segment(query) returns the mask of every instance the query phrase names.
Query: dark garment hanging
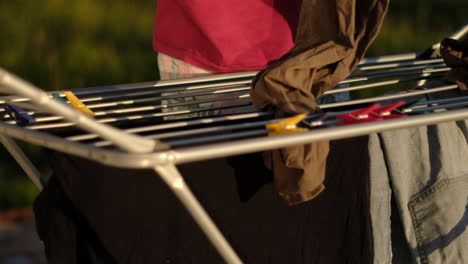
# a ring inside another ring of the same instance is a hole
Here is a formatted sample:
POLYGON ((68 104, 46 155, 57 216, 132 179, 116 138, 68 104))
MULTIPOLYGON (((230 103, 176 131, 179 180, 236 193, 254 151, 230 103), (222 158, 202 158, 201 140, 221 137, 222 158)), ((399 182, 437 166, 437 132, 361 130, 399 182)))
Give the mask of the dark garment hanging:
POLYGON ((97 236, 87 222, 75 207, 74 203, 67 197, 57 179, 53 176, 48 183, 46 188, 35 201, 36 228, 39 236, 46 246, 45 251, 49 263, 65 263, 70 264, 93 263, 116 263, 113 258, 102 245, 97 236))
MULTIPOLYGON (((369 158, 367 148, 367 136, 331 142, 325 183, 328 187, 316 199, 290 207, 275 194, 275 189, 271 183, 271 171, 263 166, 262 155, 258 153, 193 163, 178 166, 191 189, 244 262, 257 264, 372 263, 372 241, 369 211, 369 158)), ((38 230, 48 252, 49 263, 133 263, 223 263, 222 259, 190 216, 171 192, 153 171, 112 168, 87 160, 55 152, 50 154, 54 175, 35 203, 38 230), (82 256, 100 256, 85 262, 76 261, 82 256)))
POLYGON ((445 39, 441 42, 440 51, 445 63, 452 68, 445 76, 445 80, 449 82, 456 83, 462 91, 468 91, 468 37, 460 41, 448 38, 445 39))
MULTIPOLYGON (((281 58, 259 73, 254 81, 251 92, 251 96, 255 107, 262 110, 272 108, 275 112, 276 117, 281 117, 310 112, 316 109, 316 98, 335 86, 352 72, 364 55, 368 47, 376 36, 379 30, 388 6, 389 0, 333 0, 328 1, 304 0, 302 4, 299 23, 294 48, 281 58)), ((280 195, 289 203, 293 204, 312 199, 324 189, 323 182, 328 151, 328 142, 308 144, 275 151, 267 155, 267 163, 271 163, 274 170, 276 186, 280 195)))

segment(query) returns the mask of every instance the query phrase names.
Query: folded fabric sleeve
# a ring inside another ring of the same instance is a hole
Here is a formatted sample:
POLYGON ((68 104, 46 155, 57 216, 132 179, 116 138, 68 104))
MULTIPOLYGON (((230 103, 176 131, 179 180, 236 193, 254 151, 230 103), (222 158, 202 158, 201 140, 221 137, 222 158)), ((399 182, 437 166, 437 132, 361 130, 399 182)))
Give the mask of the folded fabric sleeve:
MULTIPOLYGON (((332 88, 345 78, 350 75, 364 55, 367 49, 376 36, 379 30, 388 6, 389 0, 340 0, 330 1, 304 0, 302 4, 299 23, 294 47, 280 59, 274 62, 256 76, 252 86, 251 95, 254 106, 261 110, 272 109, 277 117, 283 117, 299 113, 306 113, 314 111, 317 107, 316 98, 332 88)), ((324 188, 323 183, 328 152, 328 142, 320 142, 272 151, 266 154, 267 165, 274 170, 275 182, 279 195, 285 199, 289 205, 309 200, 318 195, 324 188)))
POLYGON ((445 76, 445 80, 449 82, 456 83, 462 91, 468 91, 468 37, 460 41, 448 38, 445 38, 441 43, 440 51, 445 63, 452 68, 445 76))

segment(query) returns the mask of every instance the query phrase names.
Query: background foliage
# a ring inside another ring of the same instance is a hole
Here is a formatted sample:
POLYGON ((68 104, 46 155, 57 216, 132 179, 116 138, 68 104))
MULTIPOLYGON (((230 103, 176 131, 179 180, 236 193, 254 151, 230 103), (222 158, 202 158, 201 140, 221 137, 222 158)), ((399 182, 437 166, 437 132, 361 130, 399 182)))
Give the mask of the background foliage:
MULTIPOLYGON (((151 41, 156 0, 51 0, 43 1, 21 0, 0 0, 0 65, 46 90, 60 90, 119 83, 137 82, 157 79, 156 56, 151 47, 151 41)), ((372 56, 424 50, 468 21, 468 0, 393 0, 381 31, 377 39, 366 55, 372 56)), ((7 152, 0 147, 0 211, 8 208, 30 206, 37 192, 7 152)), ((43 152, 33 146, 22 144, 28 154, 44 174, 50 174, 43 152)))

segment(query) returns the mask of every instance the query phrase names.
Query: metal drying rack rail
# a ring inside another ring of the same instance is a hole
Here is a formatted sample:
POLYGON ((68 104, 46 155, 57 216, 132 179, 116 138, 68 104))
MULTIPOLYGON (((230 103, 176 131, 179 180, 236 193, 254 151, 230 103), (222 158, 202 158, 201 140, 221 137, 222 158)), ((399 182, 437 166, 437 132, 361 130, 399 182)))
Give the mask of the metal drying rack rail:
MULTIPOLYGON (((0 68, 0 92, 8 95, 0 97, 0 105, 13 104, 27 109, 27 114, 35 118, 36 123, 21 127, 4 111, 0 110, 0 140, 18 162, 38 188, 42 188, 44 181, 38 171, 12 138, 21 140, 55 150, 93 160, 111 166, 138 169, 153 169, 167 184, 180 200, 227 263, 243 263, 191 192, 175 165, 179 164, 286 147, 301 144, 346 138, 394 129, 433 124, 450 121, 468 119, 468 108, 461 108, 468 104, 468 97, 459 96, 416 103, 403 111, 407 113, 421 113, 402 118, 342 126, 312 128, 305 132, 268 136, 268 130, 265 125, 281 121, 273 119, 271 113, 257 111, 251 105, 249 94, 251 79, 257 72, 233 73, 186 79, 117 85, 73 90, 74 94, 96 115, 91 118, 58 100, 64 96, 63 92, 52 95, 0 68)), ((371 91, 376 95, 366 98, 324 103, 319 106, 332 116, 342 113, 343 107, 350 111, 369 103, 425 96, 458 89, 457 85, 443 84, 428 88, 422 85, 428 81, 439 79, 448 69, 441 58, 420 58, 419 52, 364 59, 352 75, 326 94, 330 96, 339 93, 349 93, 371 91), (383 92, 394 89, 401 92, 388 94, 383 92), (332 112, 339 108, 341 112, 332 112)), ((450 37, 459 38, 468 31, 468 24, 450 37)))

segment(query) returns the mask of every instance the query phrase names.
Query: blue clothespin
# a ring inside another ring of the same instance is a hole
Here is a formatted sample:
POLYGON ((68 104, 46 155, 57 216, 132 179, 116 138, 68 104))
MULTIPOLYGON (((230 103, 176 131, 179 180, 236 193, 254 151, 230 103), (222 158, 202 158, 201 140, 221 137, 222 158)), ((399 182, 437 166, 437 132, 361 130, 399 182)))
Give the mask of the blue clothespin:
POLYGON ((322 113, 314 114, 312 115, 307 117, 299 124, 301 127, 305 127, 310 129, 314 128, 325 127, 330 127, 338 124, 344 122, 341 120, 328 120, 328 118, 333 117, 335 117, 331 114, 327 112, 320 112, 322 113))
MULTIPOLYGON (((395 109, 398 113, 407 114, 413 114, 413 111, 417 105, 422 105, 429 100, 425 99, 427 98, 421 98, 413 102, 410 102, 401 106, 396 109, 395 109)), ((422 114, 426 113, 425 111, 423 112, 418 112, 415 114, 422 114)))
POLYGON ((6 112, 16 121, 17 125, 22 126, 31 125, 35 123, 36 121, 33 117, 28 114, 25 110, 20 107, 14 105, 6 104, 3 106, 6 112))

